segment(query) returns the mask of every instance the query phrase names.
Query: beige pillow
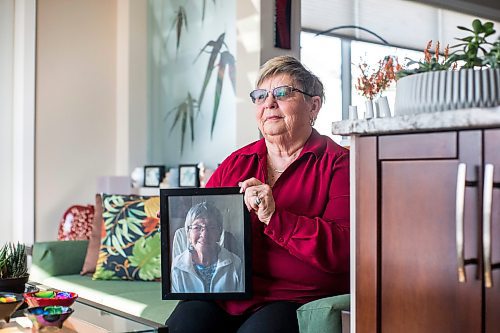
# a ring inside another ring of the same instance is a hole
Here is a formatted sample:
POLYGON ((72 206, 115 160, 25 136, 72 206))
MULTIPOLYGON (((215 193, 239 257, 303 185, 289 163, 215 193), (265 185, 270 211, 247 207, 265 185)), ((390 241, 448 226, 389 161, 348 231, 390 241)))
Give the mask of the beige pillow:
POLYGON ((103 211, 102 202, 102 198, 100 194, 96 194, 95 199, 95 207, 94 218, 92 224, 92 229, 85 259, 82 269, 80 273, 82 275, 89 274, 93 274, 95 271, 97 263, 101 241, 102 215, 103 211))

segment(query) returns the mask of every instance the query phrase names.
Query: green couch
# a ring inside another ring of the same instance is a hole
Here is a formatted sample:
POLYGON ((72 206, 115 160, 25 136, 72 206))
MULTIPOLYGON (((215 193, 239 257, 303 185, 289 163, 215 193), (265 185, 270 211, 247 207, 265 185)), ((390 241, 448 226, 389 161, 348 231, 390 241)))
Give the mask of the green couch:
MULTIPOLYGON (((81 297, 99 303, 111 308, 159 323, 163 324, 170 315, 178 301, 161 300, 161 282, 125 281, 116 280, 112 281, 92 280, 90 276, 83 276, 79 274, 85 258, 88 241, 55 241, 53 242, 38 242, 33 245, 32 254, 32 264, 30 270, 30 280, 58 289, 76 292, 81 297)), ((350 303, 349 295, 340 295, 322 299, 305 304, 297 310, 297 314, 301 333, 341 333, 341 311, 349 309, 350 303)))

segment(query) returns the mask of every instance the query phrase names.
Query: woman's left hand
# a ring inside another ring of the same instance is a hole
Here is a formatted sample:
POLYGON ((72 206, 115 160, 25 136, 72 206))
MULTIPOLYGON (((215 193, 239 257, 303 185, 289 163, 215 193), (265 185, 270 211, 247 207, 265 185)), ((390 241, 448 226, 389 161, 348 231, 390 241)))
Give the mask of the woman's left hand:
POLYGON ((255 178, 250 178, 238 184, 240 187, 240 193, 245 193, 244 200, 248 210, 251 211, 251 210, 255 211, 260 221, 267 225, 269 223, 272 216, 275 210, 275 202, 272 193, 271 187, 267 184, 263 183, 259 180, 255 178))

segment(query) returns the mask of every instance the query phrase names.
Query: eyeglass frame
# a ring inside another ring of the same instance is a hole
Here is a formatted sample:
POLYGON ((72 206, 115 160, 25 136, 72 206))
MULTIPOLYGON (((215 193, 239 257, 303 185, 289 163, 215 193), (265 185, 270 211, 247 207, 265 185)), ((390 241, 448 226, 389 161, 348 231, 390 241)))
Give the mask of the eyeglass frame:
POLYGON ((221 229, 217 226, 212 226, 202 225, 196 224, 198 225, 191 225, 187 226, 189 232, 191 230, 196 233, 201 233, 203 230, 208 231, 214 232, 219 230, 221 229), (194 228, 198 228, 196 229, 194 228), (199 231, 198 229, 199 228, 199 231))
POLYGON ((274 88, 270 90, 264 89, 256 89, 250 92, 249 96, 254 104, 259 105, 263 104, 269 95, 270 92, 274 98, 279 101, 283 99, 279 99, 281 98, 289 98, 290 96, 291 95, 286 96, 278 97, 274 94, 277 89, 284 88, 290 88, 292 92, 298 92, 310 97, 314 97, 318 95, 316 95, 310 94, 306 92, 292 86, 288 85, 282 85, 284 86, 279 86, 274 88), (265 91, 265 97, 263 98, 261 103, 256 103, 257 99, 252 96, 253 93, 259 91, 265 91))

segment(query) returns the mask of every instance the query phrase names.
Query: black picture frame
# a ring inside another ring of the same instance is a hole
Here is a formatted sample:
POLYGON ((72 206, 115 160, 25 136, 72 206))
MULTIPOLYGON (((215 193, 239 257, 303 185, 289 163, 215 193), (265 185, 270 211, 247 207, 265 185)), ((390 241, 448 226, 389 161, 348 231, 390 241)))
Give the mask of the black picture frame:
POLYGON ((161 165, 146 165, 148 166, 144 166, 144 187, 159 187, 161 182, 162 182, 165 172, 165 167, 161 165))
POLYGON ((226 299, 246 299, 251 297, 251 255, 250 248, 251 238, 250 217, 243 200, 244 194, 240 193, 239 187, 225 187, 221 188, 194 188, 160 189, 161 254, 162 286, 162 300, 207 299, 217 300, 226 299), (193 252, 202 251, 204 246, 210 248, 210 237, 218 242, 214 246, 217 257, 212 265, 212 279, 208 285, 204 285, 193 264, 193 252), (209 216, 219 216, 219 222, 205 222, 204 227, 193 231, 192 226, 198 226, 203 225, 203 219, 193 218, 214 211, 214 207, 221 215, 209 213, 209 216), (200 237, 205 238, 198 244, 200 237), (196 247, 191 247, 194 242, 196 247), (216 228, 222 224, 222 228, 216 228))
POLYGON ((179 187, 200 187, 199 169, 197 165, 195 164, 183 164, 179 165, 179 187))

